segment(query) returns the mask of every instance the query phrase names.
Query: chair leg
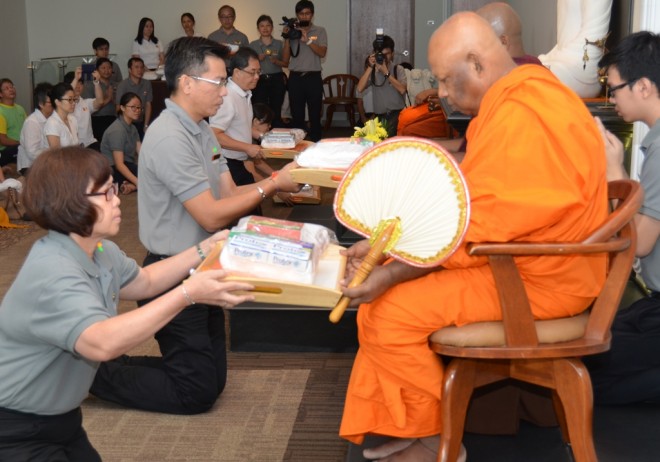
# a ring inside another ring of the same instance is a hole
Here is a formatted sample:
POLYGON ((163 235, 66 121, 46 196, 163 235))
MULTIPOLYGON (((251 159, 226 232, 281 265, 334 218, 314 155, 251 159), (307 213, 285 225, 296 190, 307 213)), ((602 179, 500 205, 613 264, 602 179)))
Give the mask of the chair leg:
POLYGON ((347 113, 347 117, 351 128, 355 126, 354 111, 354 107, 350 104, 348 104, 344 106, 345 113, 346 112, 347 113))
POLYGON ((559 359, 554 361, 554 375, 556 383, 556 392, 563 408, 572 450, 576 462, 593 462, 597 461, 593 438, 593 396, 590 376, 584 364, 579 359, 559 359))
POLYGON ((326 111, 326 119, 324 128, 325 130, 329 129, 332 123, 333 116, 335 108, 331 105, 330 107, 329 105, 326 111))
POLYGON ((468 359, 453 359, 445 372, 442 394, 442 431, 437 462, 455 462, 458 458, 463 437, 465 420, 470 399, 474 389, 477 365, 476 361, 468 359))
POLYGON ((559 397, 556 390, 552 390, 553 406, 560 429, 562 434, 562 438, 565 443, 568 444, 570 443, 570 439, 565 415, 563 406, 559 397))

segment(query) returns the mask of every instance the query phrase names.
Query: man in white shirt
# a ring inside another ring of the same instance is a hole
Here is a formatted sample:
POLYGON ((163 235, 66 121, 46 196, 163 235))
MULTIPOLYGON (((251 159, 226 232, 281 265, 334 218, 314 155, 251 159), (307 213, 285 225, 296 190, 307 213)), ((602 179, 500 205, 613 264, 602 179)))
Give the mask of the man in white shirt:
POLYGON ((34 90, 34 101, 37 106, 34 111, 25 121, 21 130, 17 158, 17 167, 22 175, 26 175, 29 168, 39 154, 49 147, 44 132, 44 126, 48 117, 53 113, 53 108, 50 98, 51 84, 45 82, 37 85, 34 90))

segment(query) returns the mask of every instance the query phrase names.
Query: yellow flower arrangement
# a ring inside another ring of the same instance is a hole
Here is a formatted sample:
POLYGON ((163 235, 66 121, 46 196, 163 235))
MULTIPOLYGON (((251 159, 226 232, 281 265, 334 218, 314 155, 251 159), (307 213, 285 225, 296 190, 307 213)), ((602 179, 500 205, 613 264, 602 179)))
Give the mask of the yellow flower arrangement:
POLYGON ((382 141, 388 137, 388 133, 383 123, 381 123, 377 117, 376 118, 366 121, 364 127, 354 127, 355 131, 352 137, 354 139, 364 139, 376 143, 382 141))

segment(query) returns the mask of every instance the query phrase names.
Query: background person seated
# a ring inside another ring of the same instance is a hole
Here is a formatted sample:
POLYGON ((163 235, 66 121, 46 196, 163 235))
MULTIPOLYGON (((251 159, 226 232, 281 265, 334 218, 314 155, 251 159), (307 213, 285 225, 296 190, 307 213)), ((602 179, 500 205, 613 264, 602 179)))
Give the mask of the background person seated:
POLYGON ((36 159, 44 150, 48 148, 48 144, 44 130, 46 122, 53 112, 53 106, 49 96, 53 86, 49 83, 44 82, 37 85, 34 90, 33 97, 36 107, 34 111, 25 121, 22 128, 20 138, 21 143, 18 149, 17 163, 17 167, 21 175, 26 175, 29 168, 36 159))
POLYGON ((16 97, 16 89, 12 81, 6 77, 0 80, 0 166, 5 166, 11 163, 16 163, 16 159, 20 140, 20 133, 24 122, 27 116, 23 107, 15 103, 16 97))
POLYGON ((140 97, 136 93, 128 92, 122 96, 119 105, 119 114, 117 118, 105 132, 101 144, 101 152, 109 161, 113 171, 114 182, 120 185, 120 191, 123 195, 137 190, 138 178, 138 167, 137 160, 141 144, 139 135, 134 123, 138 120, 143 109, 140 97))

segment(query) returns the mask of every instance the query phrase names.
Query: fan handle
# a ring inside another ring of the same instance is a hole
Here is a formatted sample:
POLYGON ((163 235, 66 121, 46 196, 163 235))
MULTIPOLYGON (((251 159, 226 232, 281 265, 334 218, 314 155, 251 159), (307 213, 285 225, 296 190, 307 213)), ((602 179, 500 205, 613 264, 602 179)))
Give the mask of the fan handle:
MULTIPOLYGON (((390 243, 392 236, 398 225, 398 220, 394 219, 380 232, 373 245, 361 263, 348 287, 351 288, 358 286, 366 279, 375 266, 381 264, 385 257, 385 253, 390 243)), ((333 323, 338 323, 346 310, 350 301, 349 297, 343 296, 332 310, 329 316, 329 320, 333 323)))

